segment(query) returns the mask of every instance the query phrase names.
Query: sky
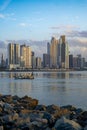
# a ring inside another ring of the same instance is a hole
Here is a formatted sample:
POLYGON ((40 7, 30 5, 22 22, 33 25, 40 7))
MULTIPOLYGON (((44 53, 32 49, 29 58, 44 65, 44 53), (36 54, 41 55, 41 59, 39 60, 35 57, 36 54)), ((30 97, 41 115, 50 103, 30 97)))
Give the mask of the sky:
POLYGON ((41 46, 41 52, 39 50, 39 54, 46 51, 46 41, 51 40, 51 37, 54 36, 58 39, 60 36, 61 35, 66 35, 66 38, 70 46, 70 52, 74 54, 80 53, 84 56, 87 57, 87 9, 87 0, 0 0, 0 51, 3 52, 1 51, 5 52, 6 46, 9 40, 13 40, 18 41, 23 40, 21 41, 26 41, 26 40, 30 42, 33 41, 31 45, 35 50, 36 52, 41 46))

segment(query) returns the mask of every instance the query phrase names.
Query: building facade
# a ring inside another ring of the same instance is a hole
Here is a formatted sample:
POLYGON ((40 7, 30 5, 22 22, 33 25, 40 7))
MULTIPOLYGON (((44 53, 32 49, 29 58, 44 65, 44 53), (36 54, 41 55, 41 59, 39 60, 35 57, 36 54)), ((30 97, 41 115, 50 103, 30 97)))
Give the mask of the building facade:
POLYGON ((42 68, 41 59, 40 57, 36 57, 36 68, 38 69, 42 68))
POLYGON ((58 49, 57 48, 58 44, 58 40, 55 39, 57 38, 52 37, 50 47, 50 67, 53 68, 57 68, 58 64, 57 63, 58 49))
POLYGON ((48 42, 47 47, 49 47, 49 49, 47 48, 48 51, 50 48, 50 67, 53 68, 63 68, 68 69, 69 67, 69 47, 67 41, 66 43, 65 35, 62 35, 59 39, 58 41, 56 38, 52 37, 50 45, 49 44, 48 42))
POLYGON ((46 68, 50 68, 50 55, 48 54, 43 54, 43 67, 46 68))
POLYGON ((31 57, 32 59, 31 49, 28 45, 27 47, 24 43, 24 45, 21 45, 20 48, 20 66, 26 68, 32 68, 32 64, 31 57))
POLYGON ((8 46, 8 64, 10 69, 13 68, 21 67, 20 66, 20 48, 19 44, 9 43, 8 46))

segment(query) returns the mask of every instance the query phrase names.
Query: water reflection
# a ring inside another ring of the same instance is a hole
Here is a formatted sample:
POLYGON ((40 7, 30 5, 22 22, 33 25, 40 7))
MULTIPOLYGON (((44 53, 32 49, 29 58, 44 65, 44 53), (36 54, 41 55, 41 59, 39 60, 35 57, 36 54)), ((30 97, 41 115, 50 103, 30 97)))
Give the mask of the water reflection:
POLYGON ((82 72, 78 71, 80 72, 34 72, 35 79, 33 80, 26 80, 28 79, 22 80, 16 80, 15 81, 14 76, 16 73, 10 72, 12 73, 6 72, 1 72, 0 75, 0 93, 5 94, 17 95, 21 97, 25 95, 26 95, 39 99, 40 104, 41 103, 48 104, 46 105, 51 104, 64 105, 69 104, 79 105, 83 107, 83 106, 87 108, 86 100, 87 86, 87 74, 86 72, 82 72), (79 95, 80 93, 80 97, 79 95))

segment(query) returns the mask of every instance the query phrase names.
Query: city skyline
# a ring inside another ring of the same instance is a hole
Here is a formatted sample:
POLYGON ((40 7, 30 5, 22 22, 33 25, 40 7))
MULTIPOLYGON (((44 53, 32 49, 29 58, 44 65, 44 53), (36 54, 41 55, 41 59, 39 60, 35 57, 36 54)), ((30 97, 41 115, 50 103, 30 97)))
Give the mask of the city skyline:
POLYGON ((9 43, 8 46, 8 50, 7 48, 8 54, 8 58, 5 60, 3 56, 3 53, 1 57, 1 62, 0 66, 3 67, 9 68, 10 69, 15 68, 13 69, 20 68, 51 68, 49 69, 53 68, 72 69, 72 68, 79 69, 87 69, 84 67, 87 67, 87 62, 85 58, 80 54, 78 54, 75 58, 75 56, 69 53, 69 47, 67 42, 66 39, 65 35, 61 35, 59 39, 57 39, 54 37, 52 37, 51 41, 47 43, 47 53, 43 53, 43 58, 42 60, 40 55, 40 57, 36 57, 35 52, 33 52, 30 46, 26 46, 26 44, 21 45, 17 43, 9 43))
POLYGON ((46 50, 45 47, 40 45, 43 41, 49 40, 50 42, 51 37, 54 36, 57 38, 61 35, 66 35, 70 48, 70 52, 74 54, 81 52, 80 53, 87 58, 87 21, 86 15, 87 5, 87 1, 85 0, 46 0, 42 1, 38 0, 27 0, 25 1, 21 0, 21 2, 17 0, 0 0, 0 28, 1 32, 0 37, 0 51, 1 53, 6 51, 5 45, 7 45, 9 40, 13 40, 17 41, 21 40, 23 41, 28 40, 29 42, 29 44, 32 40, 31 45, 33 49, 34 47, 34 51, 38 53, 37 55, 39 55, 46 50), (41 48, 41 51, 38 51, 39 48, 41 48), (38 44, 38 40, 39 42, 40 44, 38 44))

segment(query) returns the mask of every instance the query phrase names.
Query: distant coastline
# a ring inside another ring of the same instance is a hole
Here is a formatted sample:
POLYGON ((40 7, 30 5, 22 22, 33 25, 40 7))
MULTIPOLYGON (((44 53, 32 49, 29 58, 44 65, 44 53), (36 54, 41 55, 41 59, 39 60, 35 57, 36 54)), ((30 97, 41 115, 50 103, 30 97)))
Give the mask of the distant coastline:
MULTIPOLYGON (((85 69, 75 68, 77 69, 47 69, 49 68, 44 69, 40 68, 42 69, 33 69, 33 72, 62 72, 75 71, 87 71, 87 69, 83 68, 85 69)), ((32 69, 10 69, 0 68, 0 73, 1 71, 10 72, 32 72, 32 69)))

